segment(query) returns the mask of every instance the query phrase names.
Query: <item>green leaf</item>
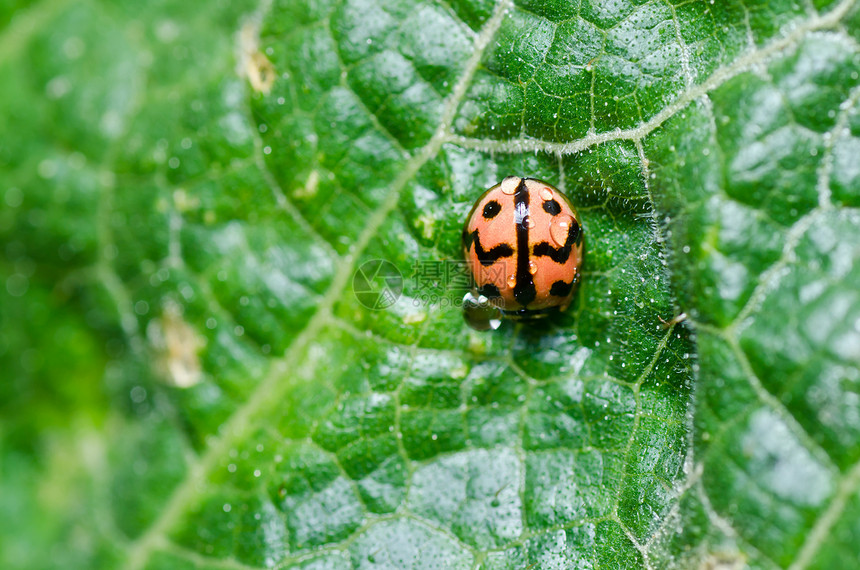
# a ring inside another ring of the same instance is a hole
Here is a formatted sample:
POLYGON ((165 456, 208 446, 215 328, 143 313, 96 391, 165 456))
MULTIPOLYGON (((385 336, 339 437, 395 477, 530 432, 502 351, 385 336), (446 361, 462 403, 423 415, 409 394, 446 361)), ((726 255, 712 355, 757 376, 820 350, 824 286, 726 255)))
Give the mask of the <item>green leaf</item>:
POLYGON ((860 9, 853 0, 788 2, 285 0, 209 4, 46 1, 0 5, 0 244, 2 397, 0 401, 0 561, 4 568, 793 568, 851 568, 860 533, 860 9), (484 190, 509 174, 540 177, 565 191, 582 216, 586 247, 582 284, 569 311, 534 325, 507 322, 495 332, 469 330, 459 311, 460 230, 471 205, 484 190), (403 275, 401 294, 372 309, 358 290, 384 266, 403 275))

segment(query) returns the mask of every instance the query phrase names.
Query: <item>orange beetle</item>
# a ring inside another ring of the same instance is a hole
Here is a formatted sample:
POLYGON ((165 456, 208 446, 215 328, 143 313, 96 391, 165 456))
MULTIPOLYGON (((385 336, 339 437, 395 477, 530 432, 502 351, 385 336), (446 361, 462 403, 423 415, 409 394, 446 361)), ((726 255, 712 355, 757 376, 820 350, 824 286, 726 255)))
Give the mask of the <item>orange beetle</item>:
POLYGON ((472 294, 483 296, 489 304, 501 310, 503 315, 516 318, 531 318, 543 316, 552 308, 567 309, 578 283, 583 256, 583 231, 578 215, 564 194, 542 180, 510 176, 488 190, 477 200, 470 213, 462 234, 464 254, 471 267, 475 287, 472 294))

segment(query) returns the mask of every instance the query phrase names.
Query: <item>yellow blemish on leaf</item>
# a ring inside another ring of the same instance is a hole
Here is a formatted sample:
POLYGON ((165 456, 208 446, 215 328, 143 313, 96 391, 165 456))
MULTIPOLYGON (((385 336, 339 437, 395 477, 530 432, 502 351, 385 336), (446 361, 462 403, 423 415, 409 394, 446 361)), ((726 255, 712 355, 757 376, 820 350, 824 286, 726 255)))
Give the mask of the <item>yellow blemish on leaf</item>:
POLYGON ((414 313, 410 313, 404 316, 403 319, 404 324, 410 325, 417 324, 421 323, 425 321, 427 317, 426 311, 419 311, 414 313))
POLYGON ((248 80, 253 90, 266 95, 270 94, 276 75, 275 68, 269 59, 259 49, 259 22, 250 21, 242 26, 239 35, 239 52, 237 73, 248 80))
POLYGON ((205 345, 205 341, 201 337, 183 318, 181 309, 175 302, 169 302, 165 306, 162 316, 151 321, 147 328, 147 337, 156 355, 156 368, 169 384, 182 388, 186 388, 198 384, 202 379, 202 369, 198 353, 205 345))
POLYGON ((451 378, 457 380, 462 379, 466 377, 469 371, 469 367, 465 363, 461 363, 460 366, 453 368, 450 372, 451 378))
POLYGON ((488 337, 470 329, 467 343, 468 351, 472 354, 486 354, 488 347, 487 339, 488 337))
POLYGON ((416 220, 416 226, 419 227, 422 235, 425 239, 429 239, 433 237, 434 233, 434 229, 435 219, 431 216, 427 214, 420 214, 416 220))
POLYGON ((199 199, 191 196, 183 189, 178 189, 173 192, 173 200, 175 208, 180 212, 184 212, 195 209, 199 206, 199 199))
POLYGON ((313 170, 308 177, 304 187, 301 187, 294 191, 294 196, 300 198, 310 198, 316 195, 317 193, 320 178, 317 170, 313 170))

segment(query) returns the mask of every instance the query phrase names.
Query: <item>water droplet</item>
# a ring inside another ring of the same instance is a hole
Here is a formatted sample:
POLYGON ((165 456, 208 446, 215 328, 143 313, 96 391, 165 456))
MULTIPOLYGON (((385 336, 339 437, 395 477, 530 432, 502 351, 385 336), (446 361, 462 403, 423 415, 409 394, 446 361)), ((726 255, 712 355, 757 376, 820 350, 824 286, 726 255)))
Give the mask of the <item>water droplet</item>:
POLYGON ((528 270, 531 275, 535 275, 537 272, 538 267, 536 262, 531 260, 529 262, 529 266, 528 270))
MULTIPOLYGON (((498 329, 501 324, 501 313, 498 308, 489 303, 488 299, 482 295, 476 297, 470 292, 463 297, 463 314, 465 322, 473 329, 481 331, 498 329)), ((401 433, 397 433, 399 438, 401 433)))
POLYGON ((525 218, 524 222, 526 226, 530 229, 533 229, 536 225, 534 221, 531 217, 532 216, 529 216, 525 218))
POLYGON ((509 176, 504 179, 501 183, 501 189, 503 193, 510 195, 514 194, 515 191, 520 182, 520 178, 515 176, 509 176))
POLYGON ((514 274, 510 274, 512 275, 509 275, 506 281, 508 287, 513 288, 516 284, 516 275, 514 274))
POLYGON ((540 196, 542 200, 551 200, 553 197, 553 193, 549 188, 545 187, 540 191, 540 196))
POLYGON ((554 217, 550 225, 550 234, 553 241, 559 247, 563 246, 566 242, 570 226, 574 223, 573 218, 569 215, 561 214, 555 217, 554 217))

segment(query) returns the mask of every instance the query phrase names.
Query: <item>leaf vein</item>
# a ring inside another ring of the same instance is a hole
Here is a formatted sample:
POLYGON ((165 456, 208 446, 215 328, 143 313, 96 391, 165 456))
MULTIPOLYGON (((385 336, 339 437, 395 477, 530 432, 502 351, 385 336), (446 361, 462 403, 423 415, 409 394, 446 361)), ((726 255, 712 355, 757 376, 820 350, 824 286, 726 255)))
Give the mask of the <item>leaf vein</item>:
POLYGON ((841 20, 854 5, 857 0, 844 0, 835 9, 822 16, 813 17, 804 25, 798 26, 790 33, 762 48, 755 49, 741 56, 732 64, 718 69, 704 81, 681 93, 679 97, 649 119, 636 127, 588 134, 580 139, 568 142, 553 142, 536 139, 514 139, 502 141, 479 139, 458 135, 451 135, 448 141, 466 148, 501 153, 519 153, 536 152, 573 154, 602 143, 623 140, 642 140, 668 120, 684 109, 692 102, 719 87, 735 76, 766 60, 770 57, 795 45, 812 31, 837 27, 841 20))

